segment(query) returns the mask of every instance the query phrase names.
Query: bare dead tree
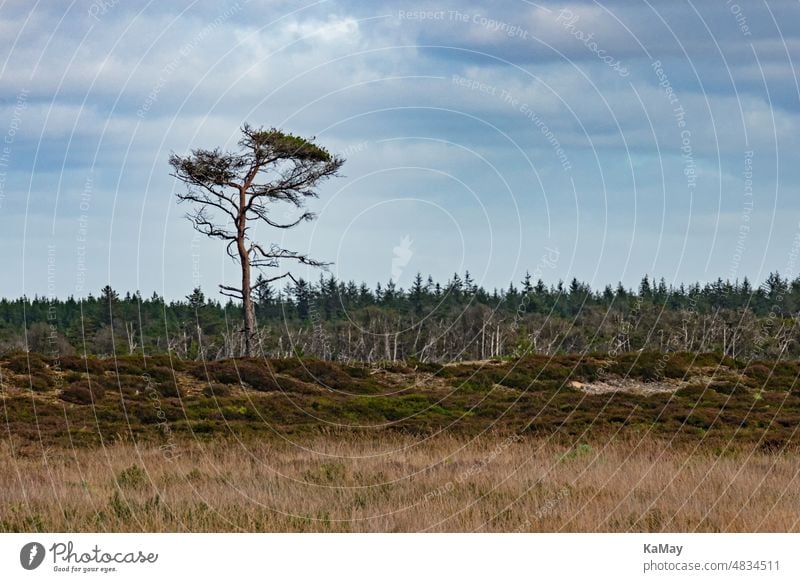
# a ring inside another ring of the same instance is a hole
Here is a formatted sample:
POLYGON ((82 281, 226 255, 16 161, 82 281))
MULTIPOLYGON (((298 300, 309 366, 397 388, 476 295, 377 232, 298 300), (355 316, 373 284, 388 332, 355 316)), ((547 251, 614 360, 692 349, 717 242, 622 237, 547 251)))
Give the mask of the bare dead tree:
POLYGON ((251 272, 252 268, 281 270, 284 260, 321 268, 328 264, 272 243, 266 245, 250 237, 252 223, 262 223, 277 229, 288 229, 315 218, 314 212, 302 211, 296 219, 285 222, 274 217, 275 205, 283 202, 302 210, 308 198, 317 197, 315 187, 323 180, 336 175, 344 160, 306 139, 274 129, 254 129, 246 123, 241 129, 242 134, 237 152, 197 149, 187 156, 170 155, 169 162, 174 171, 171 175, 187 185, 187 192, 177 194, 179 202, 191 202, 195 207, 186 215, 195 229, 206 236, 225 241, 227 254, 241 266, 241 282, 239 286, 219 285, 222 294, 242 301, 244 320, 243 334, 245 356, 252 355, 256 328, 253 294, 259 287, 287 277, 294 279, 289 271, 264 277, 254 284, 251 272))
POLYGON ((135 322, 125 322, 125 328, 126 336, 129 352, 129 354, 133 354, 135 352, 138 345, 137 340, 137 335, 135 326, 135 322))

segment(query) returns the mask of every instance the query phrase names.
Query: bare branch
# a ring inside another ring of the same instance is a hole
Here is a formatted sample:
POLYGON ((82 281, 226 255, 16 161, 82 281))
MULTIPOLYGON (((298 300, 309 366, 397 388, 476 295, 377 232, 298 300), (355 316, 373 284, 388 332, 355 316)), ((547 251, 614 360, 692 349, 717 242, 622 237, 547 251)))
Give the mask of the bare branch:
POLYGON ((330 265, 332 263, 319 261, 310 258, 306 255, 298 252, 282 248, 275 244, 271 244, 268 251, 263 248, 260 244, 255 243, 251 243, 249 251, 254 255, 253 264, 260 261, 268 262, 270 266, 277 266, 281 259, 295 260, 302 264, 317 267, 322 267, 330 265))
POLYGON ((220 294, 239 299, 243 299, 243 294, 241 290, 237 288, 219 284, 220 294))
POLYGON ((191 221, 194 228, 199 232, 207 236, 227 240, 236 241, 236 234, 211 221, 207 215, 205 206, 186 214, 186 217, 191 221))
POLYGON ((233 251, 234 246, 238 242, 235 236, 234 239, 229 242, 226 246, 226 252, 231 259, 235 262, 239 262, 239 258, 237 253, 233 251))
POLYGON ((223 200, 229 203, 235 210, 232 210, 223 206, 222 203, 214 200, 205 193, 190 190, 184 194, 179 193, 175 195, 177 196, 179 203, 188 202, 194 202, 206 206, 212 206, 222 211, 230 217, 234 221, 236 221, 236 216, 235 212, 238 213, 238 207, 230 200, 221 194, 213 193, 220 201, 223 200))
POLYGON ((268 278, 263 278, 250 287, 250 290, 253 291, 263 286, 268 284, 282 279, 288 277, 292 279, 296 284, 296 281, 289 271, 281 275, 275 276, 268 278))
POLYGON ((267 209, 264 204, 253 204, 248 210, 257 218, 276 228, 283 229, 291 228, 305 221, 310 221, 317 217, 315 213, 308 211, 303 212, 296 220, 288 223, 278 223, 269 218, 267 209))

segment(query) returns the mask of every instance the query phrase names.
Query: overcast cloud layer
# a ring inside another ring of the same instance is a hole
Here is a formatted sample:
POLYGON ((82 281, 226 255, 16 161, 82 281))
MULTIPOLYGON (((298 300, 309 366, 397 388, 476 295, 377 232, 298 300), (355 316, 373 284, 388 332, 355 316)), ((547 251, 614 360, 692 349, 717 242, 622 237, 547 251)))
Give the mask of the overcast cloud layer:
POLYGON ((285 235, 284 243, 331 262, 335 276, 373 283, 391 278, 406 288, 417 270, 441 280, 467 269, 488 288, 519 281, 527 269, 549 282, 576 277, 598 286, 620 280, 633 287, 646 272, 669 282, 749 277, 760 282, 771 269, 797 277, 800 224, 800 115, 800 90, 795 66, 800 60, 800 4, 796 1, 745 2, 701 1, 535 3, 403 2, 121 2, 99 0, 56 3, 11 1, 0 4, 0 207, 2 258, 1 296, 97 293, 101 286, 181 297, 198 284, 211 293, 219 282, 235 280, 235 269, 217 243, 198 239, 175 202, 176 182, 169 176, 168 155, 198 147, 233 147, 241 123, 274 126, 310 137, 347 158, 342 177, 325 183, 312 207, 320 218, 285 235), (555 268, 542 267, 541 257, 556 249, 560 258, 555 268))

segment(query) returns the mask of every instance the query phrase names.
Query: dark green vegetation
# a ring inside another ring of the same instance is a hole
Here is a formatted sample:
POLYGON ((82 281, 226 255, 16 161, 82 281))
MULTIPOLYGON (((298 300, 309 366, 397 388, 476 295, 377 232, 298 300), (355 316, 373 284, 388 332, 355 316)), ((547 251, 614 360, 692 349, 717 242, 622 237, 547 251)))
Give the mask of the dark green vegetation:
MULTIPOLYGON (((454 277, 444 285, 417 276, 406 291, 391 282, 371 290, 367 285, 322 278, 315 284, 301 279, 278 290, 260 280, 255 300, 256 327, 253 352, 268 358, 311 356, 325 360, 371 362, 416 359, 423 362, 445 362, 519 356, 534 352, 547 355, 600 352, 619 353, 639 350, 669 352, 719 352, 731 357, 774 360, 787 356, 800 356, 800 331, 796 316, 800 308, 800 278, 790 281, 774 273, 757 289, 746 280, 674 287, 644 279, 636 291, 607 287, 602 292, 577 281, 549 287, 526 276, 520 285, 490 292, 481 287, 468 275, 454 277)), ((102 356, 170 353, 183 360, 220 359, 243 355, 241 304, 208 300, 199 288, 184 300, 167 302, 157 295, 146 298, 131 293, 121 297, 107 285, 99 297, 59 300, 41 298, 0 301, 0 354, 26 349, 55 357, 84 352, 102 356)))
POLYGON ((446 433, 476 435, 486 431, 560 437, 569 443, 585 437, 650 436, 682 442, 705 441, 723 449, 727 443, 749 443, 771 451, 796 446, 800 414, 799 363, 747 362, 716 354, 664 354, 643 352, 608 355, 529 356, 513 361, 492 360, 439 366, 412 361, 375 366, 352 366, 312 359, 185 361, 162 356, 146 358, 124 357, 113 359, 62 357, 57 371, 54 360, 32 353, 15 353, 1 358, 3 437, 22 443, 73 446, 136 441, 166 446, 182 437, 197 439, 234 437, 267 439, 275 433, 315 434, 393 431, 415 434, 446 433))

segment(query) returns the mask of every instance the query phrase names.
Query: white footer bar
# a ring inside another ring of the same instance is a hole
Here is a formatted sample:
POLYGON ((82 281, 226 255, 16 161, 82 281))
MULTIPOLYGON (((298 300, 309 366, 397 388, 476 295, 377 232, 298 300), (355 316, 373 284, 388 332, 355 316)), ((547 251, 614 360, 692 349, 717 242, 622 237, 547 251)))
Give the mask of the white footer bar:
POLYGON ((330 582, 433 580, 483 581, 518 580, 698 580, 800 580, 800 535, 792 534, 6 534, 0 535, 0 580, 183 580, 224 582, 238 580, 322 580, 330 582))

